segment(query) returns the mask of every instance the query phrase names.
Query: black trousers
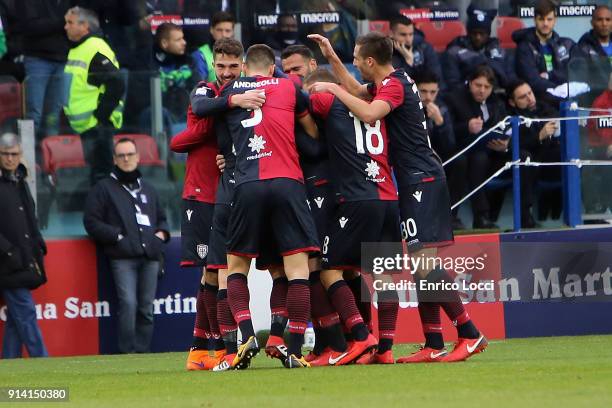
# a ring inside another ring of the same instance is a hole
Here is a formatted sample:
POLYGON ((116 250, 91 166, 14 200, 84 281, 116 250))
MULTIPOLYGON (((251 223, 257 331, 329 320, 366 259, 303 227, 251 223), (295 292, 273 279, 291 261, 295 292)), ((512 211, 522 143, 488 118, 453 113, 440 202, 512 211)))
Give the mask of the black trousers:
POLYGON ((92 186, 98 181, 108 176, 113 167, 113 139, 114 129, 104 126, 99 125, 82 133, 81 138, 85 160, 90 167, 90 182, 92 186))

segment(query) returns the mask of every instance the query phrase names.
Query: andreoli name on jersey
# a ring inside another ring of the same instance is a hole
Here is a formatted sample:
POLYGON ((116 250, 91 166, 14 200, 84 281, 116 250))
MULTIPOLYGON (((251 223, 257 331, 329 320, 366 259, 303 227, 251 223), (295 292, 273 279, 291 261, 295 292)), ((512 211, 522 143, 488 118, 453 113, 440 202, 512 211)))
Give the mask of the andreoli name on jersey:
POLYGON ((238 81, 234 82, 232 88, 256 88, 265 86, 270 85, 278 85, 279 83, 279 78, 270 78, 272 79, 267 79, 259 81, 254 82, 248 81, 238 81))

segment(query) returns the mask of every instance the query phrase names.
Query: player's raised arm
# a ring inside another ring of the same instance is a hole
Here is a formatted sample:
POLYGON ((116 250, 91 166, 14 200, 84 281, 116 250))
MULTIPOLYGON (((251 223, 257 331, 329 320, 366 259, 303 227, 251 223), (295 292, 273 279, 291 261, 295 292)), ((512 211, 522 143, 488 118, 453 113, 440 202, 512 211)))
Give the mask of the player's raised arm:
POLYGON ((391 111, 391 107, 387 102, 380 100, 376 100, 369 102, 352 95, 347 91, 337 84, 326 82, 317 82, 311 86, 310 91, 311 93, 322 92, 328 92, 336 96, 343 103, 347 106, 352 113, 362 121, 366 123, 372 123, 385 117, 391 111))
POLYGON ((334 73, 338 78, 343 86, 347 89, 349 93, 358 97, 366 98, 368 96, 367 87, 364 85, 360 84, 344 65, 333 49, 332 45, 326 37, 318 34, 312 34, 307 37, 318 44, 323 56, 326 58, 331 66, 334 73))

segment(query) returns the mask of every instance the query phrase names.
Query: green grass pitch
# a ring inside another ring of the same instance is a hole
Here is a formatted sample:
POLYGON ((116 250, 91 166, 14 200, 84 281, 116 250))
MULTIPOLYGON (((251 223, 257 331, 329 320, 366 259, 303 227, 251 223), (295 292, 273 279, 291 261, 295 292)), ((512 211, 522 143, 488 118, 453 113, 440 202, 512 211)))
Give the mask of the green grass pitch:
MULTIPOLYGON (((32 406, 115 407, 231 407, 235 406, 296 408, 301 407, 460 407, 612 407, 612 336, 570 337, 518 339, 491 342, 487 351, 464 363, 416 365, 330 367, 293 370, 281 368, 278 361, 265 358, 262 353, 254 359, 250 370, 219 373, 207 372, 187 372, 184 368, 187 353, 172 353, 13 360, 0 361, 0 386, 39 387, 69 387, 70 402, 47 404, 18 404, 19 407, 32 406)), ((413 351, 415 346, 401 345, 394 348, 395 358, 413 351)))

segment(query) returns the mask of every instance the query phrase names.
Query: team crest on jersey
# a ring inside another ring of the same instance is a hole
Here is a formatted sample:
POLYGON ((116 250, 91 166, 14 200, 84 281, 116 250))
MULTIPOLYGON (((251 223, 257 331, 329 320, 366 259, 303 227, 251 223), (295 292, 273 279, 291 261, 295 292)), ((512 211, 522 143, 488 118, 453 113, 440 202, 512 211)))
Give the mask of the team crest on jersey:
POLYGON ((413 196, 420 204, 422 196, 422 191, 417 191, 413 193, 413 196))
POLYGON ((348 218, 344 217, 341 217, 339 220, 339 221, 340 226, 343 230, 345 226, 348 221, 348 218))
POLYGON ((204 259, 207 256, 208 252, 208 245, 204 244, 198 244, 196 247, 196 249, 197 253, 200 258, 200 259, 204 259))
POLYGON ((317 206, 319 209, 322 208, 322 205, 324 201, 324 198, 319 196, 319 197, 314 198, 314 200, 317 205, 317 206))
POLYGON ((193 213, 193 210, 189 209, 187 210, 186 211, 186 215, 189 222, 191 221, 191 217, 193 213))

